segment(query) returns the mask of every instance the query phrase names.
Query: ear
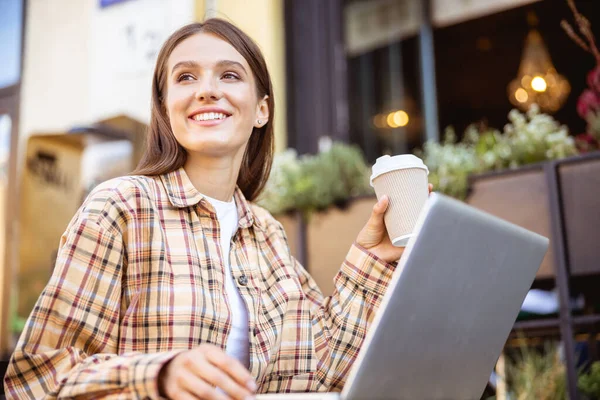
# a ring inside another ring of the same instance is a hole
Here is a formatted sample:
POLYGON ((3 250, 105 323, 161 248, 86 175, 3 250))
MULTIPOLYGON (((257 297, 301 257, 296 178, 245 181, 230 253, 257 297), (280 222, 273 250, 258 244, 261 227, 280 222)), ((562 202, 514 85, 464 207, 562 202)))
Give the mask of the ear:
POLYGON ((255 128, 260 128, 264 126, 268 122, 269 118, 269 106, 268 102, 270 96, 266 95, 258 102, 256 112, 256 119, 254 124, 255 128))

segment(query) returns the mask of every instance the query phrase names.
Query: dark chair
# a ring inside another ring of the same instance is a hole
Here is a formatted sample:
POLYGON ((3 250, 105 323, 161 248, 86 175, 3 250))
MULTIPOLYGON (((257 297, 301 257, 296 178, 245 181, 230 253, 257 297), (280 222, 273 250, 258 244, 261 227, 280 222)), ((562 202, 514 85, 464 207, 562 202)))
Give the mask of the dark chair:
POLYGON ((0 400, 4 400, 5 399, 4 390, 4 377, 7 371, 9 363, 9 361, 0 361, 0 376, 2 379, 0 382, 0 400))

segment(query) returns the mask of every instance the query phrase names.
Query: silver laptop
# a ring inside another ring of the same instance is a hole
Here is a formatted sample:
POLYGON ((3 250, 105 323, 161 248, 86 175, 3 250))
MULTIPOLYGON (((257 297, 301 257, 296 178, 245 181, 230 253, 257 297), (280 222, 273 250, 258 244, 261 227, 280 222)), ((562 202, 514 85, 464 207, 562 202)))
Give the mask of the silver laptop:
POLYGON ((483 391, 548 247, 548 239, 443 195, 434 193, 430 197, 417 223, 416 234, 409 242, 346 383, 342 393, 286 394, 259 395, 256 399, 336 399, 349 400, 382 399, 479 399, 483 391))

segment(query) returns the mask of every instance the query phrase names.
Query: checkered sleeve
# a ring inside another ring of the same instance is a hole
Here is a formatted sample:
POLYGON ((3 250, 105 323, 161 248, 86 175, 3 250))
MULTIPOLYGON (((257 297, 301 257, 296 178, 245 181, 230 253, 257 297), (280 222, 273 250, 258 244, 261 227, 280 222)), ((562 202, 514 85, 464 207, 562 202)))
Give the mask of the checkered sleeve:
POLYGON ((316 283, 303 267, 295 260, 295 267, 301 281, 305 293, 312 303, 312 326, 315 352, 318 363, 316 378, 320 390, 336 391, 342 389, 352 365, 357 356, 367 332, 390 281, 395 265, 387 263, 356 243, 351 247, 341 268, 334 280, 335 290, 331 296, 324 297, 316 283))
POLYGON ((5 391, 8 399, 103 398, 158 398, 156 379, 161 366, 174 356, 174 352, 147 354, 136 353, 117 355, 121 304, 121 279, 126 261, 122 236, 108 226, 81 214, 73 219, 62 238, 55 268, 49 282, 39 298, 28 320, 11 360, 5 379, 5 391))

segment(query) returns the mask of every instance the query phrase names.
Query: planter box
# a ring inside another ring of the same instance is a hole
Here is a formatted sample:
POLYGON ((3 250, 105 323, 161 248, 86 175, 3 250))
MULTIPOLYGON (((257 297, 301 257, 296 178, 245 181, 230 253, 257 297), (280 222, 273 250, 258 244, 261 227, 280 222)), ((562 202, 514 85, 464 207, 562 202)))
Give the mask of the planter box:
POLYGON ((564 248, 564 254, 558 255, 564 262, 570 275, 575 276, 581 275, 600 274, 600 151, 571 158, 523 167, 518 169, 474 176, 470 178, 470 191, 466 201, 476 207, 528 229, 550 238, 551 245, 536 276, 539 279, 555 277, 555 253, 558 248, 564 248), (552 229, 552 218, 556 218, 555 223, 564 243, 557 247, 552 229), (550 200, 553 195, 557 197, 560 206, 556 216, 550 213, 550 200), (554 169, 556 173, 556 183, 554 179, 554 169), (552 176, 548 176, 550 169, 552 176))
MULTIPOLYGON (((549 238, 551 245, 536 275, 536 279, 555 279, 555 247, 552 226, 552 217, 558 218, 566 252, 559 257, 566 257, 565 262, 571 275, 600 274, 600 152, 547 163, 535 164, 517 169, 472 176, 469 183, 470 189, 466 202, 475 207, 549 238), (550 209, 550 197, 553 189, 561 202, 560 215, 552 216, 550 209), (558 182, 549 188, 548 167, 556 168, 558 182)), ((280 215, 276 217, 284 226, 292 253, 309 271, 326 295, 332 292, 333 280, 351 244, 368 219, 376 199, 374 196, 353 199, 345 210, 333 207, 324 212, 314 213, 306 225, 302 222, 298 213, 280 215)))
POLYGON ((376 201, 375 196, 358 198, 350 201, 347 207, 343 209, 333 207, 323 212, 313 213, 305 227, 298 213, 279 215, 275 217, 282 223, 287 235, 292 254, 303 264, 317 283, 325 295, 331 294, 333 290, 333 278, 337 273, 351 245, 370 216, 372 208, 376 201), (306 249, 305 255, 302 248, 306 249))
POLYGON ((333 293, 333 279, 339 270, 352 244, 370 216, 373 206, 376 202, 375 196, 354 199, 350 201, 347 208, 343 209, 332 207, 324 212, 316 213, 312 215, 306 228, 307 258, 307 268, 325 295, 333 293))
MULTIPOLYGON (((480 175, 471 177, 469 186, 470 190, 466 202, 475 207, 549 238, 552 241, 547 181, 542 164, 520 169, 480 175)), ((553 249, 551 244, 536 275, 538 279, 550 278, 554 277, 554 266, 553 249)))
POLYGON ((304 258, 302 250, 304 241, 304 228, 300 212, 290 212, 290 213, 274 215, 275 217, 282 225, 286 233, 291 254, 303 264, 304 258))
POLYGON ((581 275, 600 274, 600 151, 582 156, 563 160, 557 163, 558 184, 562 206, 567 262, 571 275, 579 276, 581 275))

